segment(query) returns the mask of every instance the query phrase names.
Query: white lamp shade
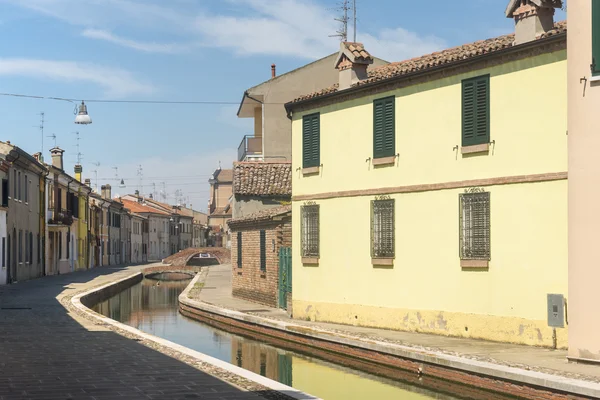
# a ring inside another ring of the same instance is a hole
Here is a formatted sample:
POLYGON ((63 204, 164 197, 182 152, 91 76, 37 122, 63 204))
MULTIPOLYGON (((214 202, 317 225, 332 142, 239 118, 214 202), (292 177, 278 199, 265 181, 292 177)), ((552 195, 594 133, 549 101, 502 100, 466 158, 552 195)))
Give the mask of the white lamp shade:
POLYGON ((79 107, 79 111, 76 117, 74 122, 77 124, 83 124, 87 125, 92 123, 91 117, 88 115, 87 108, 83 101, 79 107))

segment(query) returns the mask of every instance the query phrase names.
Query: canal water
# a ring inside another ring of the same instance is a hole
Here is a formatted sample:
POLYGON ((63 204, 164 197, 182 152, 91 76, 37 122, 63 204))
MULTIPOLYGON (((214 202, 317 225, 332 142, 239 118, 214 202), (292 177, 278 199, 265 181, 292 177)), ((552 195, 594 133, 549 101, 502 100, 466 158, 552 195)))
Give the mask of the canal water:
MULTIPOLYGON (((170 281, 147 279, 111 298, 93 307, 94 311, 143 331, 179 344, 238 366, 326 400, 371 399, 390 399, 415 400, 438 399, 451 400, 466 399, 461 396, 438 393, 423 386, 414 386, 404 383, 353 370, 346 367, 272 346, 264 343, 235 335, 185 317, 178 312, 178 296, 191 281, 184 276, 154 276, 154 278, 177 278, 170 281)), ((478 398, 471 395, 466 398, 473 399, 478 398)))

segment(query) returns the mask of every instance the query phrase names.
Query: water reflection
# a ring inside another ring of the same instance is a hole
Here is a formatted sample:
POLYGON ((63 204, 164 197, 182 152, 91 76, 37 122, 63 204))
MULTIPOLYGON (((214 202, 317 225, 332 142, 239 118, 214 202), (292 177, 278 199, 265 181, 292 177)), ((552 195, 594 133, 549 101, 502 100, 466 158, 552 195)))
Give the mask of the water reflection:
POLYGON ((212 356, 327 400, 350 399, 404 399, 416 400, 435 399, 456 400, 460 397, 433 392, 420 384, 414 385, 382 378, 317 359, 298 354, 253 340, 235 335, 186 318, 178 313, 178 297, 182 290, 189 284, 189 280, 169 282, 145 279, 141 282, 106 301, 94 307, 95 311, 141 330, 212 356))

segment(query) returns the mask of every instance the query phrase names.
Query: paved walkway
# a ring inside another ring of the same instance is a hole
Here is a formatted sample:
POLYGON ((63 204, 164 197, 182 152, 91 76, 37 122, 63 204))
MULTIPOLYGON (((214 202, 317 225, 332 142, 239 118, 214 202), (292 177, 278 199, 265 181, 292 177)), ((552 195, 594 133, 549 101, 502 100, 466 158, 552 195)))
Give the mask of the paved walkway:
POLYGON ((566 359, 567 352, 563 350, 557 350, 463 338, 457 338, 421 333, 405 332, 328 323, 296 320, 289 318, 287 312, 232 297, 231 292, 231 281, 232 277, 230 265, 221 265, 209 268, 203 289, 196 299, 207 303, 268 318, 282 320, 296 324, 330 330, 362 338, 369 338, 414 347, 419 347, 476 360, 489 362, 548 373, 572 378, 600 382, 600 366, 570 363, 566 359))
POLYGON ((105 267, 63 275, 47 277, 7 286, 0 286, 0 400, 25 399, 61 400, 68 399, 195 399, 261 399, 271 394, 245 392, 193 367, 68 312, 60 302, 61 298, 101 284, 110 282, 140 270, 145 266, 127 268, 105 267))

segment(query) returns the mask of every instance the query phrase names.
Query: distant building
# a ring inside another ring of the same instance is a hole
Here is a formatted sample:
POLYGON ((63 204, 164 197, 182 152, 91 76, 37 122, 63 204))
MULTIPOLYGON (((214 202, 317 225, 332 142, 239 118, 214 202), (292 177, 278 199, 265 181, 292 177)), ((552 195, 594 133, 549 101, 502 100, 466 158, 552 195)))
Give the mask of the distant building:
POLYGON ((210 230, 209 235, 209 245, 216 247, 229 247, 229 239, 227 221, 232 218, 232 213, 230 199, 232 195, 233 173, 232 169, 224 169, 219 168, 214 172, 212 177, 209 181, 210 185, 210 197, 208 205, 208 225, 210 230))

